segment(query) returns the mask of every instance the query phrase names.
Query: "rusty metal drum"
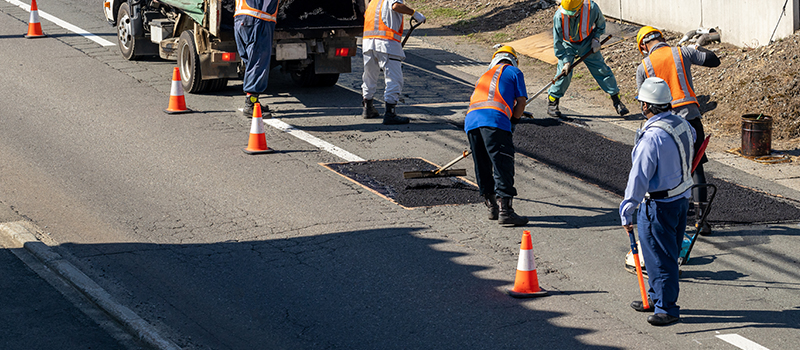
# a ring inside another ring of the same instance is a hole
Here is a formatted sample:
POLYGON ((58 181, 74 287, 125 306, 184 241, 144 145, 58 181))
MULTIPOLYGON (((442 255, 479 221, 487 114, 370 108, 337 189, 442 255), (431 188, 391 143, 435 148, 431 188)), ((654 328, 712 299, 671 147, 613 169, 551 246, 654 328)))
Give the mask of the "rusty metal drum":
POLYGON ((761 114, 747 114, 742 116, 742 142, 741 151, 744 156, 765 156, 771 154, 772 125, 773 121, 771 117, 761 114))

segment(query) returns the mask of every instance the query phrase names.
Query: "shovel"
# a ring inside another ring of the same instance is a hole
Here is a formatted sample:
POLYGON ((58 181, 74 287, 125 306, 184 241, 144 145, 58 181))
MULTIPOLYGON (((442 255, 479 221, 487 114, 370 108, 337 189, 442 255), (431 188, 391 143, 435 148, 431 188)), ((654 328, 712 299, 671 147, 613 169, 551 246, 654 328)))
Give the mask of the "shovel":
POLYGON ((412 23, 417 21, 412 17, 409 20, 410 29, 409 29, 401 43, 401 47, 405 47, 404 46, 412 32, 416 28, 422 24, 421 22, 417 22, 417 24, 412 23))
POLYGON ((438 177, 463 176, 466 176, 466 169, 462 169, 448 170, 447 169, 459 161, 465 158, 471 154, 471 151, 465 150, 460 156, 445 165, 441 167, 436 170, 426 171, 409 171, 403 173, 405 179, 425 178, 438 177))

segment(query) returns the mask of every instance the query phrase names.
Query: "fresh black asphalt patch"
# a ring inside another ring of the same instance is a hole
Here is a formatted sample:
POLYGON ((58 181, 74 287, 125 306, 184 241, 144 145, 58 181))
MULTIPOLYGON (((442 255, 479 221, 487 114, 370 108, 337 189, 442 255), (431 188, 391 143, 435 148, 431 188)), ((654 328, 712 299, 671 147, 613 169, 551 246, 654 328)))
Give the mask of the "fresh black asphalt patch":
MULTIPOLYGON (((608 139, 588 129, 567 124, 555 119, 545 119, 526 119, 517 125, 514 135, 515 146, 518 153, 535 159, 560 171, 595 185, 623 197, 631 162, 632 146, 608 139)), ((800 210, 796 203, 734 184, 714 177, 712 173, 706 172, 707 181, 717 186, 718 192, 713 202, 709 218, 711 223, 721 224, 787 223, 800 221, 800 210)))
POLYGON ((396 203, 406 208, 425 207, 444 205, 455 205, 475 203, 482 203, 483 201, 476 186, 456 177, 444 177, 413 179, 405 179, 403 173, 407 171, 425 171, 436 170, 438 166, 419 158, 399 158, 401 159, 380 160, 344 163, 335 163, 323 164, 328 168, 396 203))

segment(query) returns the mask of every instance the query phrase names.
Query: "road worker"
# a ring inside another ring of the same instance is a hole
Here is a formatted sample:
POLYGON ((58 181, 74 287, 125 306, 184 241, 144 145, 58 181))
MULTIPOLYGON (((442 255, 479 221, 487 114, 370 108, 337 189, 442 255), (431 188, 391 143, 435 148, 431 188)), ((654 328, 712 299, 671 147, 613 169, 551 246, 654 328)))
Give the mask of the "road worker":
POLYGON ((632 212, 638 207, 637 225, 639 233, 639 241, 649 277, 649 308, 645 309, 641 300, 632 302, 631 307, 640 312, 655 312, 646 319, 651 325, 662 326, 678 321, 680 317, 677 301, 679 292, 679 269, 678 260, 685 230, 690 190, 693 183, 690 173, 691 162, 694 151, 695 132, 686 120, 672 113, 671 108, 672 95, 666 81, 657 77, 650 77, 642 83, 637 97, 643 114, 647 120, 637 134, 632 154, 632 165, 628 178, 624 197, 619 209, 622 226, 629 234, 633 231, 632 212))
POLYGON ((376 90, 379 73, 383 70, 385 78, 385 89, 384 93, 385 111, 382 123, 388 125, 409 123, 409 118, 398 116, 396 112, 396 106, 399 100, 403 85, 403 77, 401 64, 405 57, 401 43, 403 31, 403 14, 410 15, 419 23, 424 23, 426 19, 424 15, 406 6, 402 0, 371 0, 365 12, 365 21, 362 45, 364 64, 362 91, 362 102, 363 110, 362 117, 366 119, 379 117, 379 113, 374 106, 373 97, 376 90))
POLYGON ((481 76, 472 95, 464 124, 472 153, 477 183, 481 194, 489 211, 488 220, 497 220, 501 226, 521 226, 528 223, 528 219, 517 215, 512 207, 512 198, 518 194, 514 186, 514 158, 515 150, 512 138, 513 129, 520 119, 526 106, 527 94, 523 73, 517 67, 517 53, 511 46, 502 46, 495 52, 488 71, 481 76))
MULTIPOLYGON (((667 44, 662 32, 650 26, 644 26, 639 31, 636 38, 638 48, 645 57, 637 69, 636 80, 639 88, 648 77, 658 77, 667 81, 673 98, 672 103, 673 113, 682 117, 688 121, 696 131, 697 138, 693 148, 698 149, 705 138, 704 130, 701 118, 700 106, 694 90, 691 72, 692 64, 708 67, 716 67, 720 65, 720 60, 714 53, 700 46, 695 45, 680 47, 671 47, 667 44)), ((708 204, 706 187, 699 186, 693 190, 691 206, 694 210, 695 225, 699 225, 701 216, 705 211, 708 204)), ((694 183, 701 184, 706 183, 703 165, 709 160, 704 154, 693 174, 694 183)), ((706 220, 700 229, 700 234, 707 235, 712 233, 711 228, 706 220)))
MULTIPOLYGON (((234 31, 238 52, 244 66, 243 87, 246 97, 243 114, 248 117, 252 117, 255 103, 261 103, 258 96, 267 89, 271 62, 272 46, 279 0, 236 0, 236 6, 234 14, 234 31)), ((262 105, 262 118, 272 118, 268 105, 262 105)))
MULTIPOLYGON (((622 116, 626 115, 629 111, 619 98, 619 89, 614 75, 610 67, 606 64, 600 50, 601 46, 600 36, 604 34, 606 25, 604 16, 595 2, 588 0, 562 0, 561 4, 555 14, 553 20, 554 53, 558 60, 557 71, 556 75, 562 72, 568 72, 572 63, 577 57, 581 57, 590 52, 594 52, 583 61, 601 89, 610 95, 616 113, 622 116)), ((559 101, 565 94, 570 84, 572 77, 572 71, 568 74, 554 83, 549 89, 547 113, 554 117, 561 117, 562 113, 559 108, 559 101)))

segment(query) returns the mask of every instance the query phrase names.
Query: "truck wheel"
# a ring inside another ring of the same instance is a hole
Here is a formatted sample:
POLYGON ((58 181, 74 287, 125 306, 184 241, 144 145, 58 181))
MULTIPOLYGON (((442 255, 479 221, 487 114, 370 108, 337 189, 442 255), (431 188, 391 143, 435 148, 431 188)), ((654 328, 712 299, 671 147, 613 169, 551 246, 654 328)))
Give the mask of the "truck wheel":
POLYGON ((120 51, 123 57, 128 60, 135 60, 141 57, 140 51, 140 47, 146 44, 142 38, 137 38, 132 35, 132 28, 133 24, 131 18, 131 13, 129 4, 126 2, 121 4, 118 12, 117 31, 117 38, 120 51))
POLYGON ((316 87, 314 86, 326 87, 335 85, 339 78, 339 74, 316 74, 313 65, 309 65, 301 70, 291 72, 291 77, 294 82, 301 87, 316 87))
POLYGON ((178 43, 178 65, 180 69, 182 85, 185 91, 192 93, 198 93, 206 91, 208 87, 208 82, 201 79, 202 75, 200 68, 200 59, 195 45, 193 30, 186 30, 180 35, 178 43))

